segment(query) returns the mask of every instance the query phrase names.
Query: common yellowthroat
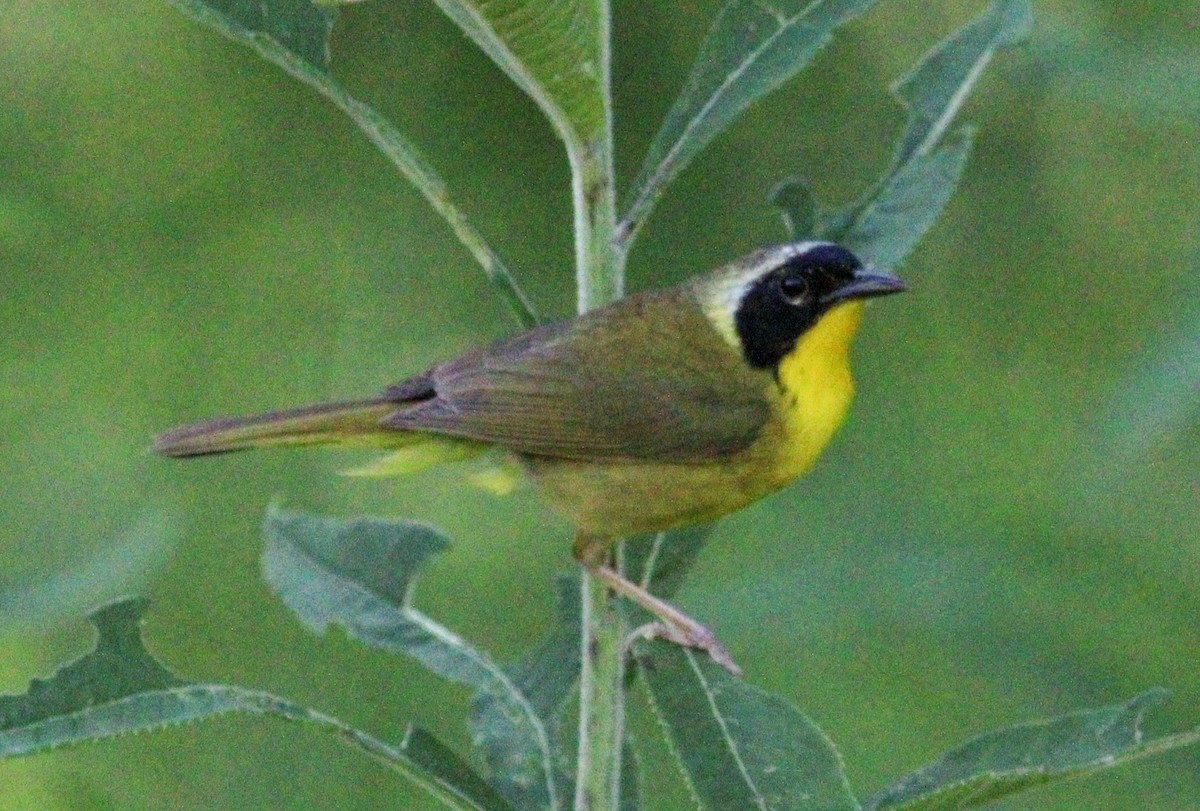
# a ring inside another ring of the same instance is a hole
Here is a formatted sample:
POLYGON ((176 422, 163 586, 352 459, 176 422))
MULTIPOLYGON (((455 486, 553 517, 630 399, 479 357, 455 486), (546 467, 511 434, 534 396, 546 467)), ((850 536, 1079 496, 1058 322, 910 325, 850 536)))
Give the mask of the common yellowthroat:
POLYGON ((495 446, 510 453, 559 511, 577 527, 574 557, 615 591, 643 605, 662 620, 661 632, 675 641, 707 650, 714 659, 737 672, 728 654, 705 627, 616 573, 606 562, 615 539, 712 520, 755 501, 806 472, 842 422, 853 394, 847 354, 866 299, 905 290, 900 279, 868 269, 846 248, 823 242, 802 242, 763 249, 676 287, 633 295, 569 321, 537 327, 445 362, 388 388, 377 397, 215 420, 177 428, 158 437, 154 447, 167 456, 184 457, 277 445, 329 444, 391 448, 396 458, 382 469, 406 470, 428 462, 463 458, 495 446))

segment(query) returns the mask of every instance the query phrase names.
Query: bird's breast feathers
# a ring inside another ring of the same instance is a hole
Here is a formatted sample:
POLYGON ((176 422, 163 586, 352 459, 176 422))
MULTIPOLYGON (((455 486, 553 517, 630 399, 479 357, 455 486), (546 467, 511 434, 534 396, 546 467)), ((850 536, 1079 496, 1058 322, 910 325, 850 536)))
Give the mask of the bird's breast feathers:
POLYGON ((777 444, 774 474, 782 485, 807 471, 844 420, 853 396, 853 384, 849 368, 849 348, 861 317, 862 302, 848 302, 829 311, 810 330, 800 337, 795 347, 780 363, 776 371, 774 390, 770 395, 777 415, 778 436, 769 438, 777 444))

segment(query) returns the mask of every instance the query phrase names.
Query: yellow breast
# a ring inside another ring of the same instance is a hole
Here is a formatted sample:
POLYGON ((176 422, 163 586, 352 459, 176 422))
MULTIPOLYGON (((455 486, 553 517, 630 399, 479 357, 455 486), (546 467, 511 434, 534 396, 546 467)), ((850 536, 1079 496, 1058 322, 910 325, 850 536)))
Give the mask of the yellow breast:
POLYGON ((843 421, 853 396, 853 384, 848 363, 849 348, 860 321, 863 303, 851 300, 826 312, 815 325, 802 335, 793 351, 782 360, 778 368, 778 384, 771 396, 781 417, 775 474, 780 485, 790 481, 808 470, 843 421))

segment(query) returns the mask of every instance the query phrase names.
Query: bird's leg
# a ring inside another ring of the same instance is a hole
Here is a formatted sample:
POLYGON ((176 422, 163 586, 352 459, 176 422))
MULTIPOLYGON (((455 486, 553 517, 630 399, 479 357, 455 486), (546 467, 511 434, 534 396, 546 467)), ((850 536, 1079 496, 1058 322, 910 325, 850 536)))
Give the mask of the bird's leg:
POLYGON ((642 636, 662 638, 680 645, 705 651, 717 663, 736 676, 741 676, 742 672, 728 652, 717 640, 712 631, 674 606, 621 575, 608 564, 608 555, 611 544, 609 539, 580 533, 577 537, 573 549, 576 559, 594 576, 616 593, 636 603, 657 617, 659 621, 638 630, 642 636))

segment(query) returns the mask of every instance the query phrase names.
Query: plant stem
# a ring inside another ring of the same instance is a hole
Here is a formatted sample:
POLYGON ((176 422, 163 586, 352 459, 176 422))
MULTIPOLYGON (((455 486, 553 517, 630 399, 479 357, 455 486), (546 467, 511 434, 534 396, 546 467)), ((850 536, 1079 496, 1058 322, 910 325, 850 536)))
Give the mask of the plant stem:
MULTIPOLYGON (((603 585, 582 571, 581 663, 578 754, 574 811, 618 811, 624 715, 624 638, 627 632, 625 620, 603 585)), ((609 0, 593 0, 599 25, 597 62, 603 91, 604 117, 602 132, 583 149, 570 155, 572 174, 576 255, 577 303, 580 314, 608 303, 624 294, 623 255, 614 250, 616 215, 613 163, 609 0)), ((618 547, 617 566, 621 556, 618 547)))
POLYGON ((624 722, 624 655, 623 642, 626 630, 622 615, 613 604, 606 587, 585 573, 583 577, 583 605, 582 664, 580 684, 580 723, 575 811, 617 811, 619 806, 621 753, 624 722))

